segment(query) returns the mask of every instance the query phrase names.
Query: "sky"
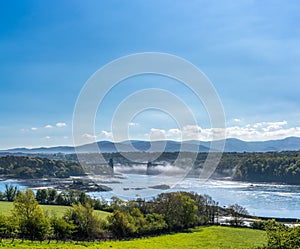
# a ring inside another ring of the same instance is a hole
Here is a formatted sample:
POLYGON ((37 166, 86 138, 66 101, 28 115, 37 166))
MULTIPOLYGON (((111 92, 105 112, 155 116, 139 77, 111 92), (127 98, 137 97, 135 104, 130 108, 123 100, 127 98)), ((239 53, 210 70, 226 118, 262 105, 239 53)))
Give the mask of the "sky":
MULTIPOLYGON (((279 139, 291 136, 300 136, 300 4, 299 0, 229 1, 182 1, 175 0, 155 1, 138 0, 126 1, 72 1, 56 0, 52 1, 22 0, 20 1, 0 1, 0 148, 52 146, 59 145, 72 145, 72 120, 74 107, 81 90, 86 82, 97 70, 113 60, 133 53, 152 52, 169 53, 183 58, 198 67, 211 81, 222 102, 226 118, 226 136, 249 141, 279 139)), ((127 125, 129 130, 129 138, 147 140, 151 134, 153 137, 177 140, 184 134, 192 139, 209 140, 212 128, 202 103, 189 90, 176 80, 154 75, 143 76, 121 81, 106 97, 95 118, 95 132, 81 134, 86 141, 113 139, 111 124, 113 113, 124 98, 142 89, 160 88, 170 92, 181 98, 192 111, 197 119, 197 125, 187 125, 179 128, 173 117, 161 111, 146 110, 133 117, 127 125)))

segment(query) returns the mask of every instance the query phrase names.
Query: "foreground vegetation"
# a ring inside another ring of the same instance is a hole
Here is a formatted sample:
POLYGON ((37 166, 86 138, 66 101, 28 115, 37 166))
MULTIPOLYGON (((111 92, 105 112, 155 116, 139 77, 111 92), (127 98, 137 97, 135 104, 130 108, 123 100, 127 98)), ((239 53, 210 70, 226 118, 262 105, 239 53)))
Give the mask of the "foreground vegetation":
POLYGON ((219 227, 214 226, 210 227, 207 227, 192 229, 184 233, 179 233, 143 239, 137 239, 126 241, 87 242, 77 242, 79 243, 71 242, 61 243, 51 242, 49 245, 47 241, 42 243, 26 241, 22 243, 21 241, 15 241, 12 245, 10 241, 4 241, 5 247, 10 248, 52 248, 79 248, 77 249, 86 248, 100 248, 107 249, 105 248, 134 249, 139 249, 144 248, 151 249, 162 248, 160 249, 179 248, 200 248, 198 249, 206 248, 213 249, 226 248, 239 249, 252 248, 255 246, 264 244, 266 240, 265 232, 263 231, 241 228, 219 227))
POLYGON ((257 249, 299 249, 300 247, 300 226, 292 227, 292 228, 276 222, 273 219, 272 221, 264 222, 263 228, 266 230, 267 238, 267 244, 262 246, 257 247, 257 249))
MULTIPOLYGON (((126 202, 114 196, 110 202, 96 200, 79 191, 68 191, 57 194, 55 190, 51 189, 46 189, 38 190, 35 195, 29 188, 25 192, 19 191, 16 187, 6 185, 6 189, 2 196, 5 200, 14 200, 14 203, 4 202, 0 203, 7 212, 0 214, 0 239, 10 238, 13 240, 17 238, 43 241, 44 240, 96 240, 134 238, 146 236, 160 235, 162 234, 181 231, 201 225, 210 224, 214 224, 217 214, 221 211, 215 202, 208 196, 202 196, 196 193, 181 192, 163 193, 154 198, 150 201, 139 199, 126 202), (58 206, 53 205, 59 200, 72 206, 68 208, 63 206, 57 214, 58 206), (110 215, 106 212, 94 212, 94 207, 111 211, 110 215), (48 204, 48 206, 42 206, 38 203, 48 204), (48 210, 54 212, 44 212, 48 210), (10 214, 7 210, 11 210, 10 214)), ((233 205, 229 210, 232 216, 231 224, 237 226, 241 225, 241 215, 246 214, 245 209, 237 205, 233 205)))
POLYGON ((52 240, 61 241, 103 241, 110 240, 107 242, 87 243, 65 243, 62 248, 86 246, 96 247, 101 245, 101 248, 111 247, 118 248, 245 248, 270 249, 300 249, 300 227, 289 228, 272 220, 265 221, 257 220, 251 223, 251 228, 239 228, 244 221, 240 218, 247 214, 245 209, 237 204, 233 205, 227 210, 221 210, 209 196, 202 196, 195 193, 183 192, 163 193, 149 201, 139 199, 132 201, 124 201, 116 197, 112 198, 111 202, 105 206, 112 210, 111 214, 102 212, 100 217, 91 206, 95 204, 91 198, 81 198, 83 194, 70 192, 65 198, 74 200, 70 208, 64 207, 65 212, 54 213, 60 207, 53 205, 48 205, 49 210, 53 209, 50 216, 39 204, 37 198, 47 203, 47 198, 38 198, 41 193, 52 193, 51 188, 35 195, 29 188, 23 193, 12 186, 6 188, 7 193, 2 194, 7 197, 14 193, 14 203, 1 202, 2 208, 11 209, 10 213, 0 214, 0 238, 3 246, 39 248, 41 244, 34 243, 34 241, 46 241, 49 248, 54 247, 52 240), (236 227, 202 227, 205 225, 214 224, 216 216, 221 212, 227 212, 231 215, 230 224, 236 227), (155 235, 159 237, 144 239, 136 239, 155 235), (116 242, 115 239, 129 240, 116 242), (25 241, 29 239, 32 244, 25 241), (22 242, 17 242, 20 238, 22 242))

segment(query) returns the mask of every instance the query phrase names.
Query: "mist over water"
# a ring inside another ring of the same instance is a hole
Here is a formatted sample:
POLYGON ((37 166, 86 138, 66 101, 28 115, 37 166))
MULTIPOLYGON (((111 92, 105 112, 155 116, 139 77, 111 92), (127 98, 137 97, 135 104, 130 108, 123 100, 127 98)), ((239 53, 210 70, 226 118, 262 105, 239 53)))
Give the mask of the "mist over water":
MULTIPOLYGON (((158 165, 151 168, 151 171, 153 171, 153 173, 158 174, 164 173, 164 175, 168 175, 172 176, 180 175, 184 174, 186 170, 183 168, 174 166, 170 164, 166 164, 164 165, 158 165)), ((130 174, 139 174, 143 175, 147 174, 147 165, 134 165, 130 166, 116 166, 114 167, 114 171, 115 173, 130 174)))

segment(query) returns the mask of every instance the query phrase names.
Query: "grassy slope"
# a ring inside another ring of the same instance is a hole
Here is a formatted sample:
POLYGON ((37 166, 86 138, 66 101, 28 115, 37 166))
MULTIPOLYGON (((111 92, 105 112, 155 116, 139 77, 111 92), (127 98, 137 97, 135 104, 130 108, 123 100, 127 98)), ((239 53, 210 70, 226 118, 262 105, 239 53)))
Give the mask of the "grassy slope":
POLYGON ((104 249, 108 248, 131 249, 139 249, 143 248, 152 249, 158 249, 156 248, 165 249, 170 248, 174 249, 179 248, 195 248, 202 249, 200 248, 219 249, 239 249, 252 248, 256 245, 262 245, 266 240, 265 232, 243 228, 218 227, 215 226, 209 227, 193 229, 191 233, 180 233, 144 239, 140 239, 128 241, 113 241, 89 243, 58 243, 52 242, 48 245, 45 241, 41 244, 37 242, 32 243, 28 242, 23 243, 17 242, 13 245, 6 241, 6 247, 9 248, 49 248, 71 248, 89 248, 94 249, 99 248, 104 249))
MULTIPOLYGON (((47 212, 50 216, 53 214, 54 214, 59 217, 63 216, 63 215, 69 207, 65 206, 51 205, 41 205, 41 206, 45 212, 47 212)), ((0 201, 0 213, 1 213, 5 215, 10 215, 10 213, 13 207, 13 203, 11 202, 0 201)), ((106 218, 109 213, 101 211, 96 210, 95 212, 99 215, 100 218, 106 218)))

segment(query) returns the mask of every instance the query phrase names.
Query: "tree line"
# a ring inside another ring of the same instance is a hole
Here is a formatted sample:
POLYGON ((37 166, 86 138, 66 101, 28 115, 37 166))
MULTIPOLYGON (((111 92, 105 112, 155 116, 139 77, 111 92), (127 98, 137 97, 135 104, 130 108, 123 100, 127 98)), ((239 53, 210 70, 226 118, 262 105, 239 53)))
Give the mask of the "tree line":
POLYGON ((265 230, 266 232, 267 242, 265 245, 256 247, 256 249, 299 249, 300 247, 300 226, 289 227, 274 220, 270 220, 266 221, 257 221, 253 223, 252 224, 253 228, 265 230))
POLYGON ((267 153, 252 153, 251 155, 244 158, 240 161, 235 170, 233 176, 234 179, 241 180, 261 182, 278 182, 292 184, 300 184, 300 152, 269 152, 267 153))
POLYGON ((0 175, 4 175, 11 178, 41 178, 45 177, 54 178, 67 178, 71 176, 75 176, 84 175, 84 171, 79 163, 70 161, 57 160, 53 160, 48 158, 30 157, 24 156, 13 156, 4 156, 0 157, 0 175))
POLYGON ((59 197, 61 193, 55 195, 55 190, 51 189, 39 190, 35 193, 29 189, 22 191, 17 190, 13 187, 7 187, 7 190, 15 191, 12 214, 10 216, 0 215, 0 239, 11 238, 13 239, 18 238, 44 241, 43 240, 92 240, 129 238, 154 235, 182 230, 205 224, 214 224, 218 215, 221 211, 217 202, 207 195, 203 196, 196 193, 184 192, 178 192, 162 193, 156 197, 149 201, 139 198, 135 200, 125 201, 117 197, 113 197, 109 203, 105 201, 95 200, 87 196, 82 192, 66 192, 63 194, 68 201, 64 203, 71 205, 62 217, 52 216, 44 212, 39 203, 46 204, 58 204, 59 197), (95 208, 103 210, 110 211, 110 213, 106 219, 100 219, 98 215, 94 211, 95 208))
MULTIPOLYGON (((53 188, 48 188, 46 189, 38 189, 35 194, 35 197, 38 203, 38 204, 51 205, 55 205, 70 206, 73 204, 80 204, 78 203, 84 204, 89 203, 93 208, 97 210, 101 210, 111 212, 112 210, 108 203, 108 201, 103 198, 97 199, 92 198, 83 191, 75 190, 69 189, 71 190, 64 190, 60 192, 53 188)), ((17 186, 10 184, 6 184, 3 192, 0 191, 0 201, 8 201, 12 202, 15 201, 19 190, 17 186)))
MULTIPOLYGON (((113 211, 106 219, 100 219, 94 210, 90 203, 73 203, 71 207, 66 211, 62 217, 52 216, 44 212, 38 202, 34 193, 29 188, 25 191, 17 191, 11 215, 7 216, 0 214, 0 239, 27 239, 43 241, 56 239, 57 241, 76 240, 96 240, 129 238, 150 235, 155 235, 167 232, 180 230, 212 222, 212 214, 216 210, 213 201, 209 198, 194 193, 182 192, 163 193, 152 200, 147 202, 140 199, 126 202, 116 197, 113 198, 110 205, 113 211)), ((267 243, 263 246, 257 247, 257 249, 296 249, 300 247, 300 226, 290 228, 273 220, 263 221, 258 220, 252 223, 252 228, 265 230, 267 234, 267 243)), ((238 205, 234 205, 232 209, 234 220, 239 217, 237 212, 245 212, 238 205)))
MULTIPOLYGON (((293 184, 300 184, 300 151, 286 151, 282 152, 248 152, 240 153, 230 152, 224 153, 215 172, 214 176, 229 177, 236 180, 259 182, 275 182, 293 184)), ((75 154, 60 154, 55 156, 57 160, 51 159, 52 155, 47 155, 47 158, 20 156, 4 156, 0 157, 0 175, 13 178, 32 178, 53 177, 66 178, 72 175, 77 176, 85 175, 84 171, 78 162, 75 154)), ((119 153, 104 153, 103 156, 108 160, 112 158, 114 162, 123 165, 132 165, 132 163, 119 153)), ((178 153, 164 152, 153 163, 159 163, 166 162, 171 164, 176 160, 178 153)), ((198 153, 195 163, 194 169, 201 168, 207 156, 207 153, 198 153)), ((141 153, 133 152, 135 157, 147 160, 149 157, 148 153, 141 153)), ((185 152, 183 157, 194 157, 192 152, 185 152)), ((93 161, 93 154, 89 154, 86 159, 93 161)))

